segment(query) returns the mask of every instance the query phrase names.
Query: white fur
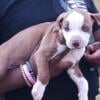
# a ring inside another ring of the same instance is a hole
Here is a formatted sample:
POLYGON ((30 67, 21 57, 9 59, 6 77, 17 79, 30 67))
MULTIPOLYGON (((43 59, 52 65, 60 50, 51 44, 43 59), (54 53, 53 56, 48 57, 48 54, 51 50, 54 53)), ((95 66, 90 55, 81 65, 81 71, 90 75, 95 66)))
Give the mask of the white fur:
POLYGON ((66 45, 60 44, 58 41, 57 44, 57 51, 51 58, 51 59, 55 57, 57 55, 64 51, 66 49, 66 45))
POLYGON ((81 29, 82 26, 84 22, 84 16, 78 12, 77 11, 73 11, 75 12, 70 13, 66 19, 67 22, 68 20, 69 24, 69 28, 70 30, 66 32, 63 28, 62 31, 62 33, 66 41, 66 45, 70 48, 72 48, 70 49, 74 48, 72 44, 72 41, 75 40, 79 40, 80 42, 80 48, 85 48, 83 47, 87 46, 88 42, 89 42, 90 34, 86 32, 83 32, 81 29))
MULTIPOLYGON (((84 16, 78 12, 76 11, 75 11, 70 14, 69 15, 66 19, 67 22, 68 20, 69 24, 69 31, 66 32, 66 30, 62 29, 62 33, 65 39, 66 43, 67 46, 71 49, 67 55, 63 58, 63 61, 70 61, 74 64, 73 65, 80 61, 81 57, 83 56, 85 51, 85 47, 86 47, 89 41, 90 35, 89 33, 85 32, 81 29, 84 23, 84 16), (74 40, 79 41, 79 47, 80 49, 75 48, 73 45, 73 41, 76 41, 74 40)), ((78 76, 77 71, 74 70, 76 69, 72 67, 68 69, 67 72, 73 81, 74 81, 78 88, 78 94, 79 100, 88 100, 88 83, 86 79, 85 80, 84 76, 78 76)), ((77 67, 76 65, 75 67, 77 67)))
POLYGON ((67 18, 66 16, 66 21, 67 19, 70 23, 70 28, 73 29, 77 29, 75 28, 81 29, 79 28, 83 25, 84 21, 84 16, 78 12, 76 11, 71 12, 68 16, 67 18), (74 23, 74 24, 73 25, 73 23, 74 23))
POLYGON ((78 88, 78 94, 79 100, 88 100, 88 82, 87 81, 83 76, 81 77, 78 76, 74 68, 69 68, 67 71, 67 72, 73 81, 74 81, 78 88))
POLYGON ((70 50, 68 54, 62 59, 63 62, 70 61, 74 64, 80 60, 83 55, 85 51, 85 48, 81 48, 83 49, 74 49, 70 50))
POLYGON ((44 94, 47 84, 43 85, 45 84, 42 84, 40 80, 38 78, 37 80, 33 87, 32 92, 31 92, 34 99, 35 100, 42 100, 42 98, 44 94))

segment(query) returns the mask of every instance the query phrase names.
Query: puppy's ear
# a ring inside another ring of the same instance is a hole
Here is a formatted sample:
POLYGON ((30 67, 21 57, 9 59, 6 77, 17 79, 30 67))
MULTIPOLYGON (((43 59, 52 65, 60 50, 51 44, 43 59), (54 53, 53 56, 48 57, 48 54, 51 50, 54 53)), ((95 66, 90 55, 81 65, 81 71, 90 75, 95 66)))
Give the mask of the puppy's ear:
POLYGON ((58 23, 60 29, 62 26, 62 25, 64 18, 67 14, 65 11, 64 13, 60 14, 57 19, 57 23, 58 23))
POLYGON ((90 14, 91 18, 99 25, 100 25, 100 13, 98 13, 92 14, 94 13, 90 14))
POLYGON ((55 33, 59 33, 59 27, 57 23, 55 21, 51 26, 51 30, 50 28, 51 32, 55 33))

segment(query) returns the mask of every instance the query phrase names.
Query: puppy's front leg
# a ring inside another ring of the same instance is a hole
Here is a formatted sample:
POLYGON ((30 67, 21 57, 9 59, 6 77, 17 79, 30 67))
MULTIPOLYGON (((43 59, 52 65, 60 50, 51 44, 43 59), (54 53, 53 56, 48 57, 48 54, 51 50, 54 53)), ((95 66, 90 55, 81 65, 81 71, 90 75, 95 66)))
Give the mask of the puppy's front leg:
POLYGON ((80 64, 77 64, 73 66, 67 70, 67 72, 72 80, 74 81, 78 88, 78 92, 80 92, 78 94, 79 100, 88 100, 88 83, 86 79, 84 77, 81 71, 78 66, 80 64))
POLYGON ((45 91, 45 89, 49 81, 50 75, 49 70, 48 61, 46 57, 40 54, 39 53, 39 57, 38 54, 36 54, 35 61, 37 68, 37 74, 38 72, 37 80, 34 86, 33 87, 32 91, 32 95, 34 99, 35 100, 41 100, 45 91))
POLYGON ((55 26, 57 26, 55 22, 54 24, 53 24, 49 27, 47 29, 46 33, 43 38, 40 45, 38 50, 36 52, 34 56, 35 56, 35 60, 34 58, 37 68, 37 73, 38 71, 37 75, 38 73, 37 81, 33 88, 32 93, 34 95, 34 99, 37 100, 41 100, 43 96, 45 89, 48 83, 50 78, 49 67, 48 62, 53 55, 56 51, 57 44, 58 34, 58 28, 55 26))

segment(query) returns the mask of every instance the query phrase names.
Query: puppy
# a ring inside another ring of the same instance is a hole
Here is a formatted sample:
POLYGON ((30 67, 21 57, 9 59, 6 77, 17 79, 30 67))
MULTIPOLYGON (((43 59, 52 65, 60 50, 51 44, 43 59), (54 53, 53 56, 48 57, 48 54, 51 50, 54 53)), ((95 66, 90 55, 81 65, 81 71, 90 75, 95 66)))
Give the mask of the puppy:
MULTIPOLYGON (((70 76, 78 86, 79 92, 79 100, 87 100, 88 87, 87 82, 84 78, 80 71, 76 66, 77 66, 79 61, 83 55, 85 51, 85 47, 87 46, 92 28, 93 21, 95 20, 98 22, 100 22, 100 14, 90 14, 86 12, 84 12, 80 10, 72 10, 72 11, 65 13, 61 14, 57 19, 57 21, 53 22, 49 22, 42 24, 38 24, 40 25, 33 26, 18 33, 13 37, 9 40, 0 46, 0 65, 1 63, 0 72, 0 79, 1 79, 6 75, 7 71, 9 68, 10 67, 22 64, 25 64, 26 61, 28 61, 32 53, 34 53, 36 48, 37 48, 37 45, 41 44, 41 41, 43 41, 44 37, 47 33, 47 29, 53 24, 56 23, 56 25, 58 25, 59 29, 59 30, 58 34, 59 38, 55 43, 57 46, 57 51, 50 59, 50 60, 54 58, 54 57, 62 52, 67 48, 71 49, 70 50, 69 52, 62 60, 63 63, 67 61, 72 62, 73 64, 73 66, 67 70, 67 71, 70 76), (80 87, 80 83, 85 85, 81 85, 80 87), (64 40, 63 42, 61 41, 64 40), (91 17, 92 15, 92 19, 91 17)), ((46 56, 37 55, 36 59, 35 60, 37 67, 37 80, 32 90, 32 94, 35 100, 41 100, 43 96, 45 90, 50 78, 50 75, 48 67, 48 61, 46 60, 46 56), (44 57, 44 61, 43 59, 44 57)), ((56 26, 54 26, 54 30, 55 28, 56 26)))
MULTIPOLYGON (((67 48, 70 49, 68 53, 66 54, 62 60, 63 63, 67 62, 67 61, 72 63, 72 66, 65 71, 69 74, 69 75, 73 81, 74 81, 78 88, 78 94, 79 100, 88 100, 88 83, 86 79, 84 77, 79 68, 79 62, 82 57, 84 54, 86 47, 88 44, 92 31, 92 26, 94 21, 96 21, 98 24, 100 21, 100 14, 91 14, 86 11, 85 11, 78 9, 73 9, 72 11, 66 12, 62 14, 58 17, 56 22, 58 23, 59 27, 59 31, 58 36, 59 34, 60 39, 59 38, 57 42, 56 40, 57 48, 57 52, 50 58, 52 59, 57 55, 58 55, 67 48), (65 40, 63 42, 59 41, 61 39, 61 40, 65 40)), ((35 100, 41 100, 43 96, 45 90, 50 78, 50 75, 48 67, 48 62, 46 56, 44 56, 44 57, 38 54, 40 56, 37 56, 35 60, 37 67, 38 73, 37 80, 32 90, 32 94, 35 100)), ((45 55, 44 53, 43 55, 45 55)))

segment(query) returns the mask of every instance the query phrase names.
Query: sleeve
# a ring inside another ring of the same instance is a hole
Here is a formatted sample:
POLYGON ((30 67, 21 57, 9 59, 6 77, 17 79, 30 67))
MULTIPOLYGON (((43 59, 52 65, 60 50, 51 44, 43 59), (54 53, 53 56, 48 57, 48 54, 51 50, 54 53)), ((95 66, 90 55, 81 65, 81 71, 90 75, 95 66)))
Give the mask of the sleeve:
POLYGON ((1 34, 3 23, 2 25, 3 19, 5 17, 3 17, 9 8, 16 0, 0 0, 0 32, 1 34))
POLYGON ((0 24, 1 26, 1 21, 2 17, 0 14, 0 24))
MULTIPOLYGON (((98 11, 93 1, 94 0, 89 0, 90 4, 89 2, 88 7, 89 12, 94 13, 98 13, 98 11)), ((100 25, 99 25, 96 23, 94 23, 93 28, 93 32, 96 32, 99 28, 100 30, 100 25)))
POLYGON ((5 2, 2 0, 0 0, 0 34, 1 36, 2 28, 2 21, 3 19, 2 20, 4 11, 5 6, 5 2))
POLYGON ((6 14, 5 13, 9 8, 16 0, 0 0, 0 15, 6 14))

